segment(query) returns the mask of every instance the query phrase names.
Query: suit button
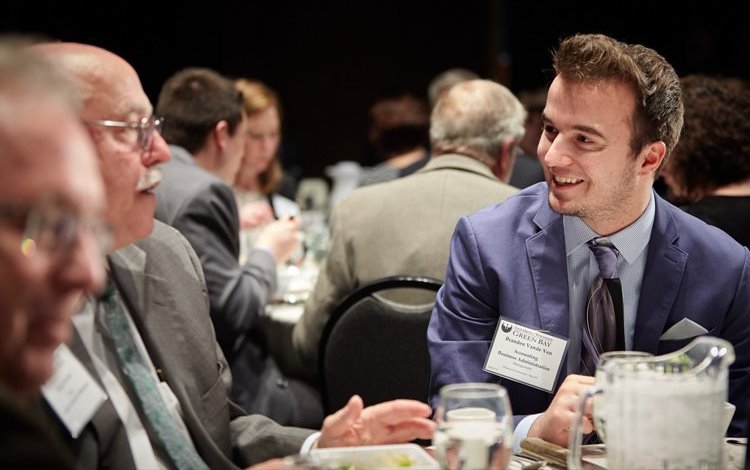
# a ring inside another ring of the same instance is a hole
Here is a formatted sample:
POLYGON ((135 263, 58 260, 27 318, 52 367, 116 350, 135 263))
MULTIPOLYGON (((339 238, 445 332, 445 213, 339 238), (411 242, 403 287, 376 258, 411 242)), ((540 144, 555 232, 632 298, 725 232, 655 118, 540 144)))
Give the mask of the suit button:
POLYGON ((283 378, 277 378, 276 383, 278 387, 283 389, 287 389, 289 384, 287 380, 283 378))

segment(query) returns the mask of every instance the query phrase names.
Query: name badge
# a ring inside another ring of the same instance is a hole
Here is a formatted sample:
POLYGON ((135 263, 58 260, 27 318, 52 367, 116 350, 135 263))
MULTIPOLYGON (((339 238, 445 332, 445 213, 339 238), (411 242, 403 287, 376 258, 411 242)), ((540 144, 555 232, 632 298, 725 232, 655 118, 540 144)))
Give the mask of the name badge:
POLYGON ((47 401, 74 438, 77 438, 81 431, 108 397, 101 387, 93 378, 87 370, 73 354, 66 345, 62 344, 56 350, 54 356, 54 375, 42 388, 43 395, 47 401))
POLYGON ((485 371, 532 387, 546 391, 551 393, 559 374, 567 346, 568 340, 508 320, 501 316, 484 365, 485 371))

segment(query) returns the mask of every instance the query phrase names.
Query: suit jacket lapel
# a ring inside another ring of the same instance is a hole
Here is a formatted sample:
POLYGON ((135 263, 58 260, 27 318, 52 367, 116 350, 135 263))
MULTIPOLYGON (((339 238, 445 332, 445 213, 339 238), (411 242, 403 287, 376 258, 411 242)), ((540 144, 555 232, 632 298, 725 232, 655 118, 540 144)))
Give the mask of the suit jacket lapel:
MULTIPOLYGON (((96 434, 100 436, 105 436, 112 433, 111 427, 113 422, 120 421, 110 400, 106 400, 92 418, 91 424, 96 430, 96 434)), ((96 370, 93 362, 78 333, 74 327, 73 332, 73 337, 69 347, 71 351, 75 356, 87 370, 103 390, 106 390, 96 370)))
POLYGON ((77 330, 73 328, 73 334, 72 339, 68 347, 74 355, 87 370, 98 384, 104 389, 104 387, 96 370, 93 362, 77 330))
POLYGON ((688 254, 677 246, 679 235, 670 212, 670 207, 659 196, 655 195, 656 210, 654 224, 650 238, 646 263, 641 287, 633 340, 633 349, 657 354, 659 340, 679 289, 687 261, 688 254))
MULTIPOLYGON (((113 463, 113 468, 134 468, 130 447, 124 427, 111 401, 107 399, 100 407, 88 424, 94 429, 91 433, 86 427, 74 442, 84 442, 88 439, 93 439, 98 442, 97 447, 102 449, 106 448, 111 451, 106 455, 116 456, 117 463, 113 463)), ((98 384, 105 390, 94 364, 75 327, 72 340, 69 346, 70 350, 87 370, 98 384)), ((90 451, 90 447, 84 444, 77 444, 77 448, 90 451)), ((66 438, 72 439, 65 428, 66 438)), ((84 459, 94 456, 88 456, 84 459)))
POLYGON ((534 219, 540 231, 530 237, 526 241, 526 248, 531 270, 534 287, 539 309, 540 324, 543 329, 564 338, 568 337, 569 302, 567 284, 567 269, 562 219, 560 215, 553 212, 544 201, 534 219))
POLYGON ((174 291, 167 283, 175 281, 150 274, 151 270, 147 268, 147 253, 136 245, 131 245, 110 256, 111 269, 123 299, 126 303, 160 379, 167 382, 182 408, 184 422, 200 455, 211 468, 233 467, 232 463, 225 457, 230 454, 228 442, 225 450, 219 446, 207 432, 199 415, 194 408, 194 403, 200 403, 200 397, 191 396, 185 384, 195 382, 196 378, 191 376, 191 371, 183 368, 174 358, 190 357, 194 352, 186 339, 185 322, 179 316, 183 313, 177 308, 175 300, 170 297, 174 291))
POLYGON ((111 254, 109 258, 111 274, 115 281, 122 298, 127 305, 134 320, 141 317, 147 310, 146 304, 148 296, 145 270, 146 260, 146 254, 143 250, 136 246, 131 244, 111 254))
MULTIPOLYGON (((183 332, 179 327, 182 322, 168 318, 178 313, 169 308, 170 302, 159 297, 169 290, 158 287, 164 280, 146 273, 147 253, 135 245, 129 245, 111 256, 110 261, 112 274, 118 286, 123 300, 127 305, 132 318, 145 345, 152 362, 161 376, 161 369, 167 355, 163 354, 162 347, 174 348, 183 343, 182 338, 183 332)), ((164 369, 171 369, 165 365, 164 369)))

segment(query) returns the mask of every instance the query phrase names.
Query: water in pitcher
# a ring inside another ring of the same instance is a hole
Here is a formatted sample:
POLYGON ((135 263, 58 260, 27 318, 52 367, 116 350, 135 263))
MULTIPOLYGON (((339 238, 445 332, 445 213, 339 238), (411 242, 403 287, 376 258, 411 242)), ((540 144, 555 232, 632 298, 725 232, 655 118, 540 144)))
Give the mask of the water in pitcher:
POLYGON ((650 469, 723 469, 724 403, 727 397, 729 366, 735 359, 732 345, 724 340, 704 335, 678 351, 660 356, 646 357, 615 358, 598 364, 596 378, 596 386, 586 391, 580 401, 569 444, 568 468, 576 470, 581 468, 581 449, 582 421, 588 398, 596 397, 594 415, 598 406, 603 412, 608 468, 633 470, 650 469))
POLYGON ((722 420, 723 406, 726 395, 726 384, 707 376, 666 380, 660 372, 658 376, 649 377, 648 372, 606 392, 605 406, 606 415, 614 417, 616 425, 607 426, 607 457, 610 468, 716 469, 722 468, 723 458, 722 420), (668 454, 668 460, 665 456, 668 449, 676 449, 668 454))

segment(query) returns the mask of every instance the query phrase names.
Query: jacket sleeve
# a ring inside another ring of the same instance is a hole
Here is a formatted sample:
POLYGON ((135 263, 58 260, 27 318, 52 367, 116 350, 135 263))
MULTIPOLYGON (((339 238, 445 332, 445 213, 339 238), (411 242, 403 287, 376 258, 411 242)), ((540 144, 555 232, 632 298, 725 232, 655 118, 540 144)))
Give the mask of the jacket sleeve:
POLYGON ((244 342, 247 335, 257 324, 262 311, 276 287, 276 275, 275 260, 272 254, 264 250, 253 250, 248 263, 240 265, 238 261, 239 249, 239 226, 236 202, 230 188, 220 184, 212 184, 202 193, 193 198, 174 219, 172 225, 187 238, 199 257, 208 289, 211 307, 211 314, 219 343, 230 359, 244 342))
POLYGON ((484 267, 480 258, 477 240, 469 219, 465 217, 460 219, 451 241, 451 247, 445 281, 438 294, 428 329, 428 345, 431 361, 430 403, 434 408, 437 404, 437 395, 440 387, 452 383, 497 381, 496 376, 493 380, 483 369, 484 361, 498 320, 497 303, 497 292, 493 292, 484 274, 484 267))
POLYGON ((306 429, 281 426, 269 418, 259 415, 246 415, 239 407, 234 406, 229 410, 233 415, 231 423, 231 430, 234 459, 235 463, 244 466, 248 466, 271 459, 299 453, 306 438, 316 431, 306 429))

